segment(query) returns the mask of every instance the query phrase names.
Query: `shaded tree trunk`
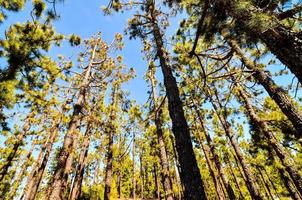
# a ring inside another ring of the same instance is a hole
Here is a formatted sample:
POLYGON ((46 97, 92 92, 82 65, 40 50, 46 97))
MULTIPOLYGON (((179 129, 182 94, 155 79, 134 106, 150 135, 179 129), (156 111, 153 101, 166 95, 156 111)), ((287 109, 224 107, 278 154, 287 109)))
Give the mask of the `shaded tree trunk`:
POLYGON ((135 163, 136 147, 135 138, 135 134, 133 134, 133 144, 132 153, 133 159, 132 157, 133 165, 133 170, 132 183, 133 185, 132 196, 134 200, 136 199, 136 187, 135 172, 135 163))
MULTIPOLYGON (((240 58, 246 67, 254 71, 253 73, 253 77, 263 86, 268 93, 270 97, 274 100, 281 110, 287 117, 291 122, 295 128, 297 137, 302 137, 302 113, 299 108, 295 105, 293 101, 290 97, 281 87, 277 86, 270 76, 261 69, 258 67, 250 60, 246 57, 235 40, 231 39, 227 39, 228 43, 240 58)), ((228 37, 227 33, 222 33, 224 37, 228 37)))
POLYGON ((210 151, 208 147, 201 142, 203 141, 200 141, 200 143, 202 150, 203 150, 207 165, 208 165, 208 168, 213 181, 216 193, 219 200, 223 200, 226 199, 224 194, 223 189, 220 184, 219 179, 219 178, 215 173, 213 164, 210 158, 209 151, 210 151))
POLYGON ((154 11, 154 6, 150 9, 151 19, 152 23, 153 35, 156 46, 157 55, 159 59, 164 79, 164 83, 168 99, 168 104, 169 112, 172 122, 172 130, 175 137, 176 145, 177 152, 179 157, 179 162, 181 167, 180 176, 182 182, 184 186, 184 199, 197 200, 206 199, 204 188, 200 173, 195 156, 190 136, 190 131, 184 114, 183 105, 180 96, 176 80, 172 73, 172 69, 170 65, 169 66, 168 53, 164 49, 162 34, 158 25, 156 17, 154 11))
MULTIPOLYGON (((231 144, 235 151, 237 157, 243 169, 244 173, 246 177, 246 183, 249 191, 253 199, 258 200, 262 200, 264 199, 261 194, 254 175, 251 170, 250 167, 247 162, 243 153, 240 148, 239 144, 237 142, 236 137, 232 132, 230 123, 226 121, 226 117, 222 114, 221 115, 218 111, 217 105, 214 102, 212 97, 210 94, 211 101, 215 111, 216 111, 218 118, 222 125, 225 131, 226 135, 229 139, 231 144)), ((219 101, 219 107, 222 108, 222 106, 219 101)), ((219 100, 218 97, 217 100, 219 100)))
MULTIPOLYGON (((216 149, 210 136, 205 126, 203 117, 200 111, 197 107, 195 103, 196 102, 193 102, 194 108, 201 126, 201 130, 205 137, 208 145, 210 148, 211 154, 212 152, 214 162, 217 169, 220 177, 227 192, 230 199, 236 199, 236 197, 233 189, 222 166, 218 155, 216 151, 216 149)), ((201 140, 202 137, 203 136, 199 136, 201 140)))
POLYGON ((158 101, 154 74, 155 73, 154 69, 149 69, 149 75, 150 73, 149 79, 151 83, 151 87, 153 99, 154 106, 153 107, 154 118, 156 129, 157 136, 159 147, 159 154, 161 169, 161 173, 163 185, 165 193, 165 198, 168 200, 173 200, 173 192, 171 182, 171 178, 169 173, 168 158, 167 160, 166 146, 164 140, 164 136, 162 128, 162 109, 160 104, 159 106, 157 101, 158 101))
POLYGON ((282 168, 278 168, 278 171, 287 189, 290 194, 291 198, 293 198, 295 200, 300 200, 302 199, 295 187, 292 183, 292 182, 288 176, 287 177, 286 171, 282 168))
POLYGON ((262 172, 261 169, 260 169, 257 167, 258 170, 263 183, 264 183, 265 188, 266 188, 269 195, 272 200, 274 200, 275 199, 273 194, 272 193, 272 192, 269 185, 266 180, 265 177, 264 177, 262 172))
POLYGON ((302 179, 297 169, 296 169, 294 161, 284 148, 277 140, 274 135, 270 130, 269 127, 265 121, 263 121, 257 116, 255 111, 245 91, 236 83, 240 96, 243 100, 246 111, 253 125, 263 133, 267 139, 270 145, 276 153, 276 154, 281 161, 281 162, 292 179, 300 194, 301 196, 302 192, 302 179))

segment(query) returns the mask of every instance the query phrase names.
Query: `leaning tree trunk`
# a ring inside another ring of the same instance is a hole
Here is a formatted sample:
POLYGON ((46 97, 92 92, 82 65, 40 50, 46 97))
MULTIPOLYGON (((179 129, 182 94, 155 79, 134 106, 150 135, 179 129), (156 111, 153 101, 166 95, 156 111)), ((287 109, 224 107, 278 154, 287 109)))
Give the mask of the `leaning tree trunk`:
POLYGON ((219 158, 218 154, 211 138, 207 130, 206 129, 204 122, 204 120, 200 111, 197 107, 194 101, 193 102, 193 106, 197 115, 199 121, 202 129, 201 131, 204 135, 206 139, 207 143, 210 148, 211 152, 213 156, 213 159, 224 186, 225 186, 227 192, 230 199, 236 199, 236 197, 233 189, 224 170, 220 161, 219 158))
POLYGON ((49 159, 54 143, 57 137, 59 126, 59 122, 55 120, 54 121, 51 128, 49 132, 51 134, 46 142, 42 147, 37 160, 33 167, 33 168, 27 181, 26 187, 25 189, 24 196, 23 200, 34 200, 38 191, 39 186, 42 180, 43 175, 49 159))
POLYGON ((240 195, 239 199, 244 199, 243 193, 242 193, 241 189, 237 176, 235 174, 234 169, 228 155, 226 155, 227 164, 229 165, 230 171, 232 176, 234 180, 239 193, 239 197, 240 195))
POLYGON ((291 179, 287 176, 286 171, 282 168, 278 167, 278 171, 285 185, 285 186, 290 194, 291 198, 293 198, 295 200, 300 200, 302 199, 295 187, 292 183, 291 179))
POLYGON ((72 168, 72 164, 73 154, 75 143, 75 134, 76 136, 79 129, 80 123, 82 116, 82 112, 84 101, 87 91, 92 75, 92 68, 93 62, 95 55, 98 41, 95 42, 91 57, 88 65, 85 71, 84 70, 84 75, 83 80, 81 84, 77 100, 73 108, 73 113, 70 121, 68 127, 67 132, 64 138, 63 146, 60 152, 54 174, 52 183, 50 187, 50 192, 47 199, 52 200, 54 199, 59 200, 64 199, 64 192, 66 191, 67 187, 68 176, 72 168))
POLYGON ((13 145, 13 147, 8 156, 6 159, 5 163, 0 169, 0 182, 2 182, 5 177, 8 173, 9 169, 12 165, 13 161, 15 158, 17 154, 19 149, 24 143, 25 138, 27 134, 31 127, 30 118, 33 117, 34 112, 31 112, 27 117, 25 120, 23 127, 23 129, 21 133, 17 135, 16 141, 13 145))
POLYGON ((253 73, 253 77, 263 86, 268 93, 270 97, 274 100, 281 110, 287 117, 291 122, 295 128, 297 133, 297 137, 302 137, 302 113, 300 109, 295 105, 293 101, 290 97, 281 87, 277 86, 270 76, 261 69, 254 64, 251 60, 246 57, 235 40, 231 39, 228 38, 228 34, 227 31, 222 31, 222 35, 227 38, 228 43, 240 58, 244 64, 247 68, 254 71, 253 73))
POLYGON ((180 96, 176 80, 173 75, 171 66, 169 64, 168 53, 165 51, 163 41, 162 34, 158 25, 157 20, 155 16, 154 9, 151 9, 150 11, 152 23, 153 35, 155 41, 156 47, 157 55, 159 59, 164 79, 164 83, 167 95, 168 101, 168 106, 169 112, 172 122, 172 131, 175 137, 177 151, 181 168, 180 175, 181 180, 184 186, 184 199, 197 200, 206 199, 203 183, 197 163, 192 144, 190 134, 189 128, 184 114, 183 105, 180 96))
POLYGON ((36 141, 33 141, 30 148, 25 157, 25 160, 21 167, 21 168, 17 176, 14 181, 14 185, 15 184, 11 189, 8 195, 8 199, 14 199, 14 195, 15 196, 18 189, 21 183, 23 178, 24 178, 24 174, 25 174, 28 167, 29 166, 33 151, 36 144, 36 141))
POLYGON ((239 92, 240 96, 243 100, 244 105, 247 113, 253 125, 261 131, 267 139, 270 145, 276 153, 276 154, 281 161, 281 162, 292 179, 300 194, 301 196, 302 192, 302 179, 299 173, 299 172, 295 166, 294 160, 291 157, 286 151, 286 150, 277 140, 274 135, 270 130, 269 127, 266 122, 260 119, 257 115, 245 91, 239 86, 238 87, 238 83, 235 83, 239 92))
POLYGON ((219 179, 219 177, 215 175, 214 167, 212 161, 210 157, 210 152, 209 147, 204 144, 203 143, 202 139, 198 139, 200 140, 200 144, 204 154, 206 162, 208 166, 209 171, 213 181, 216 193, 219 200, 224 200, 226 199, 224 194, 223 189, 220 184, 219 179))
POLYGON ((302 83, 302 48, 301 33, 292 31, 289 27, 284 26, 280 20, 271 13, 257 7, 250 5, 246 6, 243 10, 236 10, 237 6, 237 2, 232 0, 219 0, 214 2, 214 6, 222 10, 227 11, 228 15, 234 18, 236 23, 237 21, 240 27, 245 33, 253 38, 258 37, 268 48, 284 65, 288 67, 293 74, 297 77, 300 83, 302 83), (264 14, 268 15, 262 19, 260 17, 260 23, 263 23, 262 26, 257 24, 259 26, 251 25, 252 24, 256 24, 252 21, 255 17, 255 15, 260 15, 264 14), (263 31, 263 24, 267 23, 267 19, 270 20, 270 25, 263 31))
POLYGON ((156 128, 156 132, 158 141, 159 149, 159 154, 161 169, 161 173, 164 190, 166 199, 169 200, 173 200, 173 191, 171 183, 171 178, 169 172, 168 162, 165 143, 164 140, 164 136, 162 128, 162 109, 160 104, 159 106, 157 101, 158 101, 156 89, 154 73, 153 69, 149 69, 150 76, 149 77, 150 80, 153 99, 153 105, 154 103, 153 109, 154 119, 156 128))
POLYGON ((272 192, 269 185, 267 181, 263 175, 262 170, 257 167, 258 170, 261 178, 264 184, 267 189, 267 191, 272 200, 274 200, 275 199, 273 194, 272 193, 272 192))
MULTIPOLYGON (((212 97, 210 93, 210 96, 213 107, 217 114, 218 118, 224 129, 227 137, 229 138, 230 142, 233 147, 241 165, 243 169, 244 173, 246 177, 246 183, 249 191, 253 199, 258 200, 262 200, 264 199, 261 194, 254 175, 251 170, 250 167, 247 162, 243 153, 240 148, 239 144, 237 142, 236 137, 233 133, 231 129, 231 125, 226 121, 225 116, 219 113, 218 110, 217 106, 214 102, 212 97)), ((221 107, 220 102, 218 102, 221 109, 221 107)))
POLYGON ((85 170, 86 165, 87 161, 87 157, 89 148, 92 131, 91 128, 91 122, 88 122, 88 123, 85 134, 83 143, 82 144, 82 148, 79 157, 78 162, 78 166, 77 166, 75 178, 73 184, 70 195, 70 200, 78 200, 81 195, 81 188, 85 170))

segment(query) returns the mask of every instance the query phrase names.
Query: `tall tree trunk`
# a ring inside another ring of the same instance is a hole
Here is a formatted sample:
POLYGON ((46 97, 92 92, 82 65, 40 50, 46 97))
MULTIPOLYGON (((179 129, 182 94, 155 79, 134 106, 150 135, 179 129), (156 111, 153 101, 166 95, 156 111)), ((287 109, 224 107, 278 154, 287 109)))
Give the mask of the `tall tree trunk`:
POLYGON ((223 200, 226 199, 224 194, 223 189, 220 184, 219 179, 219 178, 215 173, 213 164, 210 157, 210 154, 208 146, 205 145, 201 139, 200 144, 202 149, 206 160, 206 162, 208 166, 209 171, 213 181, 216 193, 219 200, 223 200))
POLYGON ((72 189, 71 190, 70 200, 78 200, 81 195, 81 188, 84 175, 85 169, 87 163, 87 159, 90 142, 92 132, 91 127, 91 122, 88 122, 88 123, 85 134, 83 143, 82 144, 82 148, 79 156, 78 165, 76 171, 76 173, 72 189))
POLYGON ((16 141, 13 145, 13 147, 8 156, 3 166, 1 166, 0 171, 0 182, 2 182, 5 177, 8 173, 9 169, 12 165, 13 161, 17 154, 19 149, 24 143, 25 138, 27 134, 31 127, 30 118, 33 117, 34 113, 35 112, 31 112, 26 118, 24 123, 22 132, 17 135, 16 141))
POLYGON ((302 198, 299 194, 295 187, 292 183, 291 179, 287 176, 286 171, 282 168, 278 167, 278 171, 285 185, 285 186, 290 194, 291 198, 293 198, 295 200, 301 200, 302 198))
POLYGON ((64 138, 63 147, 60 151, 56 168, 53 177, 53 181, 50 188, 50 192, 48 196, 48 200, 54 200, 52 199, 60 200, 64 198, 64 193, 67 189, 67 183, 69 174, 72 169, 73 154, 75 143, 75 137, 79 129, 80 123, 82 116, 82 110, 84 102, 84 99, 86 95, 87 91, 92 75, 92 68, 97 47, 99 41, 97 40, 94 45, 89 63, 87 67, 84 72, 84 76, 80 88, 77 100, 73 108, 73 113, 70 121, 68 127, 67 132, 64 138))
MULTIPOLYGON (((242 151, 241 150, 239 145, 237 142, 236 137, 233 132, 232 132, 230 123, 226 121, 226 117, 218 111, 217 105, 215 104, 211 95, 210 96, 213 107, 217 114, 218 118, 222 125, 225 131, 227 137, 229 138, 230 142, 234 149, 237 157, 242 167, 246 177, 246 183, 249 191, 253 199, 258 200, 262 200, 263 198, 260 192, 259 188, 257 184, 256 179, 249 166, 242 151)), ((219 101, 218 103, 220 108, 222 108, 222 107, 219 101)), ((219 100, 218 98, 215 99, 219 100)))
POLYGON ((268 48, 284 65, 288 67, 293 74, 297 77, 300 83, 302 83, 302 50, 301 33, 292 31, 290 27, 284 26, 280 20, 283 20, 277 17, 269 11, 265 11, 265 9, 261 9, 252 5, 249 5, 244 8, 244 10, 237 10, 238 6, 236 1, 230 0, 219 0, 214 2, 214 6, 217 10, 221 10, 226 11, 229 16, 233 17, 240 26, 240 27, 245 33, 253 38, 259 38, 268 48), (268 15, 262 18, 264 19, 259 18, 260 22, 258 22, 262 25, 250 25, 256 23, 251 20, 255 19, 255 15, 268 15), (262 29, 263 25, 268 23, 268 19, 270 24, 265 30, 262 29))
POLYGON ((260 168, 257 167, 257 168, 259 172, 259 174, 261 178, 263 183, 264 183, 265 187, 266 188, 269 195, 272 200, 274 200, 275 199, 273 194, 272 193, 272 192, 269 185, 266 180, 265 177, 264 177, 262 172, 260 168))
POLYGON ((47 141, 42 147, 35 165, 32 170, 26 185, 26 188, 24 194, 24 199, 22 200, 34 200, 38 191, 39 186, 41 182, 43 175, 49 159, 52 149, 58 133, 59 126, 59 122, 55 120, 54 121, 51 128, 49 132, 51 134, 50 135, 47 141))
POLYGON ((136 150, 136 146, 135 135, 133 132, 133 144, 132 153, 133 159, 132 157, 133 165, 133 169, 132 180, 133 188, 132 192, 132 196, 134 200, 136 199, 136 187, 135 172, 135 162, 136 150))
POLYGON ((154 4, 153 6, 153 10, 150 6, 150 11, 152 23, 153 35, 155 41, 156 47, 157 55, 159 59, 164 79, 164 83, 166 90, 168 100, 168 104, 169 112, 172 122, 172 130, 175 137, 176 145, 177 152, 179 157, 179 161, 181 168, 180 174, 181 180, 184 186, 184 199, 197 200, 206 199, 204 188, 199 169, 198 167, 191 140, 189 128, 184 114, 183 105, 180 96, 176 80, 172 73, 172 68, 169 63, 168 54, 165 50, 163 42, 162 34, 158 25, 154 10, 154 4))
POLYGON ((231 162, 230 161, 229 157, 230 156, 226 155, 225 154, 227 162, 229 166, 231 174, 233 178, 239 193, 239 199, 244 199, 244 196, 241 190, 241 187, 238 180, 236 175, 235 174, 234 169, 231 162))
POLYGON ((25 174, 28 167, 29 166, 32 154, 33 151, 36 144, 36 142, 34 139, 33 141, 30 148, 25 157, 25 161, 24 161, 18 174, 14 181, 14 185, 15 184, 11 189, 8 195, 8 199, 14 199, 14 195, 15 196, 18 189, 24 177, 24 173, 25 174))
POLYGON ((262 120, 257 116, 255 111, 246 93, 238 84, 239 83, 235 83, 239 92, 240 96, 243 100, 244 105, 247 113, 253 125, 257 128, 264 134, 267 139, 269 144, 273 148, 281 162, 292 179, 300 194, 301 196, 302 192, 302 179, 297 169, 296 169, 294 161, 284 148, 277 140, 274 135, 270 130, 269 127, 266 122, 262 120))
MULTIPOLYGON (((219 157, 216 151, 216 149, 210 136, 207 130, 206 129, 204 122, 204 118, 201 113, 198 109, 194 101, 193 100, 193 105, 202 129, 201 131, 204 135, 206 139, 207 143, 210 148, 211 154, 212 152, 214 162, 219 174, 219 175, 222 180, 223 184, 226 189, 227 192, 230 199, 236 199, 236 197, 233 189, 229 181, 225 172, 219 159, 219 157)), ((202 137, 203 136, 200 136, 200 140, 202 137)))
POLYGON ((253 73, 253 77, 263 86, 268 93, 270 97, 274 100, 281 110, 287 117, 291 122, 295 128, 296 130, 297 137, 302 137, 302 113, 300 109, 295 105, 293 101, 290 97, 281 87, 277 86, 270 76, 261 69, 254 64, 251 60, 246 57, 235 40, 231 39, 228 38, 228 34, 226 31, 222 31, 225 33, 222 33, 224 37, 226 37, 229 44, 236 53, 240 58, 246 67, 254 71, 253 73))
POLYGON ((155 194, 155 199, 159 200, 161 199, 160 196, 160 182, 158 178, 156 165, 154 163, 153 167, 154 181, 156 187, 155 194))
POLYGON ((141 183, 141 199, 144 199, 144 173, 142 159, 142 155, 141 153, 139 158, 140 164, 140 169, 141 183))
POLYGON ((275 193, 278 198, 280 199, 280 196, 275 185, 271 179, 270 178, 270 177, 267 172, 264 166, 262 169, 267 177, 268 180, 270 184, 274 190, 275 193))
POLYGON ((155 77, 154 75, 155 71, 154 69, 149 69, 149 79, 151 83, 151 87, 153 99, 153 104, 154 104, 153 108, 154 118, 155 123, 158 142, 159 148, 159 154, 161 169, 161 173, 163 185, 165 193, 165 198, 168 200, 173 200, 173 192, 171 182, 171 178, 169 173, 168 158, 167 160, 166 146, 164 140, 164 136, 162 128, 162 109, 158 103, 158 99, 156 90, 155 77))

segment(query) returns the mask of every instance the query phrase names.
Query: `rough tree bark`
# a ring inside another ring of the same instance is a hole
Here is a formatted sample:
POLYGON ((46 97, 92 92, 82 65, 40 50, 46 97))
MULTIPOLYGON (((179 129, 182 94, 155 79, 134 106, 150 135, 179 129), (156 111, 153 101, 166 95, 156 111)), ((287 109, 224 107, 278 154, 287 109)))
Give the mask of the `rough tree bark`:
POLYGON ((168 200, 173 200, 173 192, 171 182, 171 178, 169 172, 168 161, 166 151, 166 146, 164 140, 164 136, 162 128, 162 108, 159 107, 162 106, 158 104, 158 99, 157 95, 156 88, 154 73, 154 69, 149 69, 149 79, 151 84, 151 88, 153 100, 153 111, 157 137, 159 146, 159 154, 161 169, 161 173, 163 185, 165 193, 165 198, 168 200))
POLYGON ((85 134, 83 143, 82 144, 82 148, 79 156, 78 163, 76 170, 76 173, 75 178, 73 183, 73 187, 71 189, 70 198, 68 199, 73 200, 78 200, 81 195, 81 188, 84 175, 85 169, 87 163, 87 159, 90 142, 92 132, 91 127, 91 122, 88 122, 85 134))
POLYGON ((302 113, 300 109, 295 105, 293 101, 290 97, 281 87, 277 86, 270 76, 261 69, 254 64, 251 60, 246 57, 235 40, 228 38, 228 32, 226 31, 222 31, 222 35, 226 38, 229 44, 236 53, 240 58, 245 66, 249 69, 254 71, 253 73, 253 77, 263 86, 268 93, 270 97, 274 100, 281 110, 287 117, 291 122, 295 128, 298 137, 302 137, 302 113))
POLYGON ((302 192, 302 179, 298 171, 295 166, 294 160, 291 157, 286 151, 284 147, 280 144, 276 138, 275 139, 274 133, 271 132, 267 123, 259 118, 256 113, 246 93, 241 86, 240 86, 235 82, 236 85, 240 96, 240 98, 242 98, 247 114, 251 121, 253 125, 261 131, 267 139, 267 140, 270 145, 274 150, 276 154, 285 168, 285 169, 289 174, 298 190, 301 196, 302 192))
POLYGON ((152 31, 154 39, 156 45, 156 49, 164 79, 164 83, 166 90, 168 101, 168 106, 169 112, 172 122, 172 131, 175 137, 177 151, 181 168, 180 175, 181 180, 184 186, 184 200, 197 200, 206 199, 203 183, 197 163, 193 149, 192 143, 191 141, 189 128, 185 117, 183 108, 183 104, 181 100, 176 80, 172 73, 172 69, 169 63, 169 58, 168 54, 165 50, 161 31, 160 30, 154 10, 154 5, 150 7, 150 11, 152 27, 152 31))
POLYGON ((75 144, 75 139, 77 136, 77 132, 79 128, 82 115, 82 111, 84 100, 92 75, 92 68, 95 55, 99 40, 97 40, 94 45, 89 63, 87 67, 84 72, 83 80, 81 84, 76 103, 73 107, 73 113, 70 121, 68 127, 67 132, 64 138, 63 146, 59 154, 56 168, 54 173, 53 178, 47 199, 51 200, 55 199, 60 200, 64 198, 64 192, 66 191, 68 176, 72 168, 72 164, 73 152, 75 144))
MULTIPOLYGON (((209 94, 213 107, 217 114, 219 120, 222 126, 223 127, 227 137, 229 138, 231 144, 235 151, 237 157, 243 169, 246 179, 246 183, 249 191, 253 199, 258 200, 262 200, 264 199, 261 193, 257 184, 256 179, 249 166, 242 151, 241 150, 239 145, 237 142, 236 137, 232 131, 230 123, 226 121, 226 117, 218 111, 218 107, 214 101, 211 95, 212 94, 209 94)), ((220 103, 218 98, 216 98, 218 102, 220 108, 222 108, 222 106, 220 103)))

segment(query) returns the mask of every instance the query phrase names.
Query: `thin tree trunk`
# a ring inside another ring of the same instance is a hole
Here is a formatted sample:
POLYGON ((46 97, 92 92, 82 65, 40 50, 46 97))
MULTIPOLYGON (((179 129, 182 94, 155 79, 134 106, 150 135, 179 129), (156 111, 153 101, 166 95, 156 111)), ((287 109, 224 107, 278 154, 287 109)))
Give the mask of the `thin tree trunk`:
POLYGON ((264 177, 262 172, 261 169, 260 169, 257 167, 258 170, 263 183, 264 183, 265 188, 266 188, 269 195, 272 200, 274 200, 275 199, 273 194, 272 193, 272 192, 269 185, 266 180, 265 177, 264 177))
POLYGON ((165 193, 165 198, 168 200, 173 200, 173 192, 171 182, 171 178, 169 172, 168 162, 165 145, 163 132, 162 127, 162 108, 158 107, 159 106, 157 101, 158 101, 156 89, 154 73, 155 73, 154 69, 149 69, 149 78, 151 83, 151 87, 153 99, 154 107, 153 105, 153 110, 155 118, 154 121, 155 121, 157 137, 159 146, 159 154, 161 169, 161 173, 163 185, 165 193))
POLYGON ((5 163, 0 169, 0 182, 2 182, 5 177, 8 173, 9 169, 12 165, 12 163, 17 154, 17 153, 19 149, 23 144, 26 136, 31 127, 30 118, 33 117, 33 112, 31 112, 27 117, 25 120, 23 127, 23 129, 21 133, 17 135, 16 141, 13 146, 13 147, 8 156, 6 159, 5 163))
POLYGON ((279 175, 280 173, 281 178, 283 181, 287 189, 290 194, 291 198, 293 198, 295 200, 300 200, 302 199, 295 187, 292 183, 291 179, 287 176, 286 171, 282 168, 278 167, 279 175))
POLYGON ((21 168, 17 176, 14 181, 14 185, 15 184, 11 189, 8 195, 8 199, 14 199, 14 195, 15 196, 18 189, 23 179, 27 169, 30 163, 30 158, 31 160, 32 153, 36 144, 36 142, 34 139, 33 141, 30 148, 25 157, 25 160, 21 167, 21 168))
POLYGON ((227 156, 229 155, 225 155, 226 157, 227 162, 229 166, 231 174, 232 175, 234 180, 239 193, 239 199, 245 199, 243 193, 242 193, 240 185, 234 171, 234 169, 231 162, 230 161, 229 157, 227 156))
POLYGON ((141 153, 139 158, 140 162, 140 169, 141 183, 141 199, 144 199, 144 173, 142 160, 142 156, 141 153))
MULTIPOLYGON (((196 105, 195 102, 193 102, 195 111, 197 114, 198 119, 200 123, 202 129, 201 131, 204 135, 206 139, 207 143, 210 148, 211 152, 213 156, 214 162, 218 171, 219 175, 222 180, 223 184, 226 189, 227 192, 230 199, 236 199, 236 197, 233 189, 222 166, 218 155, 216 151, 216 149, 210 136, 207 130, 206 129, 204 122, 204 120, 200 111, 201 110, 198 110, 196 105)), ((199 137, 202 138, 202 136, 199 137)))
POLYGON ((84 75, 83 80, 81 84, 80 89, 77 100, 73 108, 73 113, 70 121, 68 127, 67 132, 64 138, 63 147, 60 151, 56 168, 53 177, 53 181, 50 188, 50 192, 47 199, 52 200, 54 199, 59 200, 64 199, 64 194, 67 190, 67 186, 68 176, 72 168, 73 153, 76 139, 77 135, 77 130, 79 129, 80 123, 82 116, 82 110, 84 102, 85 94, 86 96, 88 86, 89 86, 92 75, 92 67, 94 60, 95 55, 97 46, 99 41, 97 40, 94 45, 89 63, 85 71, 84 70, 84 75))
POLYGON ((269 127, 265 121, 263 121, 257 116, 255 111, 245 91, 236 83, 240 96, 243 100, 247 113, 253 125, 257 128, 264 134, 267 139, 269 144, 273 148, 281 162, 292 179, 300 194, 301 196, 302 192, 302 179, 298 171, 295 166, 294 161, 288 154, 284 148, 277 140, 274 135, 270 130, 269 127))
POLYGON ((219 200, 223 200, 226 199, 224 195, 224 193, 219 181, 219 177, 217 176, 216 175, 214 171, 214 167, 212 162, 210 158, 209 151, 210 151, 208 147, 207 146, 203 144, 202 140, 201 139, 200 143, 202 150, 203 150, 207 165, 208 165, 208 168, 213 181, 216 193, 219 200))
POLYGON ((273 188, 275 193, 280 200, 280 196, 275 185, 271 180, 270 177, 267 172, 264 166, 262 169, 267 177, 267 178, 269 182, 273 188))
POLYGON ((87 159, 90 142, 92 132, 91 127, 91 122, 88 122, 88 123, 85 134, 83 143, 82 144, 82 148, 79 156, 78 165, 77 167, 74 181, 73 186, 71 190, 70 200, 78 200, 81 195, 81 188, 84 174, 86 165, 87 163, 87 159))
MULTIPOLYGON (((257 184, 256 179, 249 166, 237 142, 236 137, 233 133, 231 129, 231 125, 226 121, 225 116, 219 113, 218 109, 211 96, 210 94, 211 101, 215 111, 216 111, 218 118, 222 125, 224 129, 226 134, 230 141, 233 147, 245 174, 246 178, 246 183, 248 187, 248 189, 253 199, 258 200, 262 200, 263 198, 260 192, 259 188, 257 184)), ((221 109, 221 107, 220 102, 218 102, 221 109)))
POLYGON ((160 183, 158 178, 157 171, 155 164, 153 166, 153 170, 155 185, 156 186, 155 197, 156 199, 160 200, 160 183))
MULTIPOLYGON (((263 86, 268 93, 270 97, 274 100, 281 110, 287 117, 291 122, 295 128, 296 130, 297 137, 302 137, 302 113, 300 109, 295 105, 293 101, 290 97, 281 87, 277 86, 270 76, 261 69, 254 64, 251 60, 246 57, 235 40, 231 39, 227 39, 228 43, 240 58, 244 64, 247 68, 254 71, 253 73, 253 77, 263 86)), ((226 38, 227 38, 227 33, 222 33, 226 38)))
POLYGON ((133 159, 132 157, 133 165, 133 169, 132 180, 133 188, 132 192, 132 196, 134 200, 136 199, 136 187, 135 172, 135 162, 136 148, 135 135, 133 132, 133 144, 132 153, 133 159))
POLYGON ((190 136, 190 131, 184 114, 183 105, 180 96, 176 80, 172 72, 171 66, 169 65, 168 54, 165 50, 163 42, 162 34, 158 25, 154 10, 154 4, 152 10, 152 6, 150 11, 153 28, 153 36, 155 41, 157 54, 159 58, 160 64, 162 71, 164 79, 164 83, 166 90, 168 101, 169 114, 172 120, 172 130, 174 134, 176 143, 176 147, 179 158, 179 161, 181 168, 180 174, 181 180, 184 186, 184 199, 197 200, 206 199, 203 183, 197 163, 192 144, 190 136))
POLYGON ((41 149, 37 160, 35 165, 32 170, 26 185, 26 188, 24 194, 24 199, 22 200, 34 200, 38 191, 39 186, 41 182, 43 175, 49 159, 53 146, 57 136, 59 127, 59 124, 55 119, 50 130, 50 135, 48 140, 41 149))

